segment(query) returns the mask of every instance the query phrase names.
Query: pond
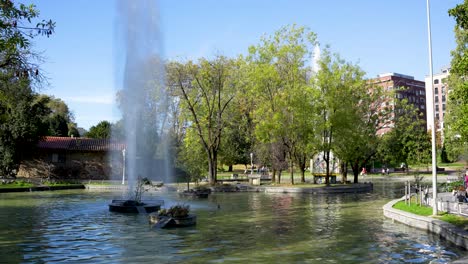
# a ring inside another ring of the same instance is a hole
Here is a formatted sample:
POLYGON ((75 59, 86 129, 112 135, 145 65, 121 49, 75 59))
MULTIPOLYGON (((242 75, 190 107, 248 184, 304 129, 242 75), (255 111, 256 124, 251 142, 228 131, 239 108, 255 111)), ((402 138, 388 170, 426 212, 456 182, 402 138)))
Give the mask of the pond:
POLYGON ((86 190, 0 194, 0 249, 1 263, 219 263, 415 263, 446 263, 467 253, 450 243, 426 232, 397 223, 383 217, 382 206, 390 199, 401 196, 402 186, 399 182, 384 180, 375 182, 373 192, 361 194, 322 195, 246 193, 215 193, 205 200, 189 200, 181 198, 174 194, 148 193, 144 196, 148 199, 164 199, 166 207, 179 203, 189 204, 198 217, 197 226, 178 229, 152 229, 146 215, 126 215, 108 211, 108 204, 112 198, 119 198, 119 193, 86 190))

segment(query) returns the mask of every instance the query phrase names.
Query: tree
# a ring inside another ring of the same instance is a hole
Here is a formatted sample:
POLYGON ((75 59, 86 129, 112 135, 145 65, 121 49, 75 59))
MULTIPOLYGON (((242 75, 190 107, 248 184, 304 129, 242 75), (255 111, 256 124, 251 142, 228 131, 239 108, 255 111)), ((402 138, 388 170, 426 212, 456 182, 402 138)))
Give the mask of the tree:
POLYGON ((255 131, 256 136, 259 141, 269 145, 271 149, 274 173, 278 169, 280 181, 281 170, 285 168, 284 162, 289 161, 291 172, 291 183, 294 183, 293 166, 295 162, 301 170, 301 180, 305 182, 305 164, 307 157, 313 153, 315 125, 314 112, 316 108, 315 102, 318 94, 310 85, 308 77, 310 70, 308 63, 311 57, 313 48, 316 43, 316 34, 303 27, 297 27, 293 25, 280 29, 271 36, 262 38, 259 45, 250 47, 248 60, 250 68, 249 78, 252 86, 250 96, 255 99, 254 121, 256 126, 255 131))
POLYGON ((218 155, 224 128, 227 122, 226 109, 235 97, 236 93, 236 81, 240 80, 235 77, 237 65, 235 61, 222 56, 218 56, 212 60, 200 59, 197 64, 190 61, 186 63, 172 62, 167 65, 168 78, 168 84, 173 91, 178 91, 178 95, 187 123, 187 130, 194 130, 198 136, 207 156, 210 185, 216 183, 217 177, 217 169, 218 155))
POLYGON ((0 41, 0 68, 3 72, 8 71, 14 73, 11 77, 31 77, 31 80, 38 81, 42 80, 38 64, 42 59, 40 55, 31 49, 31 40, 36 36, 41 35, 49 37, 54 31, 55 23, 50 20, 48 21, 44 20, 31 27, 32 20, 38 18, 39 12, 33 4, 27 6, 21 3, 18 7, 10 0, 0 0, 0 30, 1 34, 0 41))
POLYGON ((92 126, 89 130, 89 131, 85 136, 90 138, 103 139, 109 139, 111 136, 111 130, 112 126, 110 122, 106 121, 100 121, 96 126, 92 126))
POLYGON ((49 113, 49 109, 43 104, 34 100, 35 95, 30 86, 29 80, 22 78, 12 81, 12 76, 0 72, 0 175, 5 176, 9 175, 15 176, 21 159, 31 153, 40 137, 46 133, 48 125, 42 121, 49 113))
MULTIPOLYGON (((375 118, 377 114, 372 107, 372 99, 375 98, 366 86, 362 78, 365 73, 357 66, 346 62, 337 55, 332 56, 327 48, 325 49, 322 57, 319 62, 320 69, 314 77, 316 89, 320 90, 320 122, 318 125, 322 142, 320 148, 323 153, 323 157, 326 165, 326 179, 325 183, 329 184, 331 153, 332 152, 347 164, 350 163, 354 171, 355 167, 360 166, 363 161, 367 160, 369 155, 372 155, 372 150, 369 149, 375 139, 375 118)), ((357 173, 355 173, 355 182, 357 182, 357 173)))
POLYGON ((39 85, 42 78, 38 67, 41 57, 31 49, 31 40, 38 35, 44 35, 48 36, 53 33, 55 25, 52 21, 38 23, 35 27, 28 26, 39 14, 34 5, 26 6, 22 4, 18 7, 10 0, 0 0, 0 128, 0 173, 4 175, 14 175, 18 168, 20 159, 33 149, 38 140, 40 135, 45 135, 46 131, 43 120, 50 113, 45 105, 35 100, 36 95, 33 90, 34 84, 39 85))
POLYGON ((455 18, 456 24, 454 29, 457 46, 451 53, 452 57, 449 81, 450 92, 448 97, 446 121, 445 128, 445 137, 448 143, 448 149, 450 156, 455 157, 468 153, 468 14, 468 0, 465 0, 464 3, 458 5, 454 8, 449 10, 449 15, 455 18))
POLYGON ((395 165, 402 163, 409 164, 426 164, 430 163, 431 153, 430 137, 426 130, 425 121, 421 117, 422 113, 413 105, 409 103, 407 99, 397 100, 395 111, 396 114, 394 126, 391 131, 383 135, 378 151, 380 158, 389 163, 395 165))
POLYGON ((68 105, 62 100, 53 96, 45 95, 38 95, 36 100, 40 101, 44 104, 50 109, 50 113, 46 119, 45 122, 49 123, 49 129, 47 135, 50 136, 64 136, 62 137, 71 136, 79 136, 79 133, 76 127, 76 123, 74 121, 74 115, 69 109, 68 105))
POLYGON ((238 80, 236 90, 236 95, 226 110, 226 115, 230 117, 224 129, 224 134, 222 138, 220 149, 220 163, 229 166, 228 171, 232 171, 232 165, 237 164, 250 164, 250 153, 254 152, 253 143, 254 145, 254 137, 253 110, 255 106, 253 97, 247 96, 249 87, 248 85, 247 66, 246 62, 241 56, 237 61, 237 71, 236 75, 238 80))

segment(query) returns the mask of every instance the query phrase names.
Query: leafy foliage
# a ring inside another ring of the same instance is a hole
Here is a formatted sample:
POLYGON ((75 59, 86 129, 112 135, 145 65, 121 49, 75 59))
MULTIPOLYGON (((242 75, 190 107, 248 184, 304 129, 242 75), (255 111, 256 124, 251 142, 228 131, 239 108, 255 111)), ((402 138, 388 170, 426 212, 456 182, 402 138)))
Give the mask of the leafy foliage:
POLYGON ((48 108, 40 102, 34 100, 35 95, 31 89, 28 80, 24 79, 19 79, 15 81, 11 81, 11 75, 3 74, 0 73, 0 175, 14 175, 18 168, 20 159, 24 156, 26 156, 33 150, 40 135, 44 135, 47 130, 47 125, 42 121, 49 112, 48 108))
POLYGON ((357 176, 361 167, 374 153, 373 147, 376 140, 376 130, 378 121, 372 100, 376 97, 377 91, 375 89, 375 94, 369 93, 369 87, 366 86, 362 78, 364 74, 362 70, 356 65, 346 62, 337 55, 332 55, 327 48, 323 53, 323 56, 319 62, 320 69, 315 76, 315 87, 320 93, 320 112, 318 113, 319 121, 318 126, 322 140, 320 146, 320 150, 324 153, 323 157, 326 163, 326 184, 329 184, 330 162, 332 162, 330 153, 332 152, 345 163, 351 164, 355 177, 355 182, 357 182, 357 176))
POLYGON ((40 15, 34 4, 28 5, 21 4, 17 7, 12 0, 0 0, 0 30, 1 34, 0 41, 0 70, 12 72, 17 77, 24 77, 33 79, 37 81, 41 80, 41 76, 39 72, 38 61, 41 61, 41 57, 31 49, 31 39, 39 35, 45 36, 49 37, 54 31, 55 27, 55 23, 50 20, 43 20, 34 26, 29 25, 40 15))
POLYGON ((454 8, 449 10, 449 15, 455 18, 457 24, 454 29, 457 46, 451 53, 452 54, 451 69, 449 79, 449 83, 450 91, 447 106, 446 125, 445 138, 448 139, 448 147, 449 155, 455 159, 460 158, 460 155, 467 155, 468 151, 468 14, 468 1, 466 0, 463 3, 458 5, 454 8))
POLYGON ((31 50, 31 40, 38 35, 50 36, 53 32, 55 25, 52 21, 45 21, 37 23, 35 27, 28 26, 39 14, 34 5, 27 6, 22 4, 17 7, 11 0, 0 0, 0 176, 10 175, 14 176, 18 168, 20 159, 28 154, 33 149, 40 135, 45 135, 47 130, 43 120, 50 113, 45 104, 35 100, 36 95, 31 87, 41 79, 37 63, 41 57, 31 50))
POLYGON ((379 158, 389 165, 395 166, 401 163, 422 164, 429 164, 431 157, 431 152, 430 135, 426 131, 424 121, 419 116, 421 113, 405 99, 403 100, 398 100, 397 102, 395 111, 398 113, 395 119, 395 123, 394 128, 383 136, 379 149, 379 158))
POLYGON ((158 215, 161 216, 167 216, 177 218, 183 218, 188 216, 189 215, 190 207, 189 205, 176 205, 172 206, 168 209, 162 209, 158 211, 158 215))
POLYGON ((182 63, 174 62, 167 64, 168 78, 168 85, 171 91, 171 94, 179 100, 183 117, 186 120, 187 130, 194 130, 200 141, 206 153, 208 162, 209 180, 212 184, 216 182, 218 154, 224 129, 226 125, 227 117, 226 115, 228 107, 235 97, 238 78, 235 78, 237 66, 236 61, 220 56, 212 60, 200 59, 197 64, 190 61, 184 64, 182 63))
POLYGON ((89 130, 89 131, 86 135, 86 137, 100 139, 107 139, 111 137, 111 130, 112 126, 110 122, 106 121, 100 121, 96 126, 92 126, 89 130))
POLYGON ((280 175, 288 161, 291 165, 291 183, 294 183, 292 164, 297 163, 302 173, 302 181, 304 181, 304 174, 307 160, 314 150, 314 144, 316 140, 314 123, 316 119, 318 92, 312 88, 308 75, 311 70, 308 63, 312 55, 313 48, 316 44, 316 34, 307 29, 293 25, 280 29, 271 36, 263 37, 259 45, 250 47, 248 59, 249 67, 248 71, 249 83, 251 90, 249 94, 254 105, 253 116, 255 127, 255 133, 257 140, 269 146, 272 156, 271 160, 274 171, 278 170, 280 175))

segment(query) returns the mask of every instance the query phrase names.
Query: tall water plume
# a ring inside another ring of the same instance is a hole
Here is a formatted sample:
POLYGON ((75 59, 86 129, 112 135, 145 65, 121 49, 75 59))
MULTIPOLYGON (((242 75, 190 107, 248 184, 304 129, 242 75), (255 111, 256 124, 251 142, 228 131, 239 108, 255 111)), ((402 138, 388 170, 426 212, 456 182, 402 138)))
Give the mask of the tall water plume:
POLYGON ((169 157, 167 143, 167 130, 168 118, 167 109, 169 100, 164 85, 164 68, 161 58, 161 39, 158 8, 155 1, 147 0, 130 1, 122 0, 118 2, 117 30, 118 42, 116 51, 117 61, 117 80, 121 88, 118 94, 118 99, 123 118, 123 136, 126 146, 125 155, 126 165, 126 170, 125 174, 128 180, 129 190, 132 190, 138 177, 154 180, 168 181, 171 174, 169 167, 169 157))
POLYGON ((319 44, 317 42, 314 47, 312 61, 311 65, 312 71, 314 74, 318 73, 318 72, 320 69, 319 60, 320 62, 321 56, 321 52, 319 44))

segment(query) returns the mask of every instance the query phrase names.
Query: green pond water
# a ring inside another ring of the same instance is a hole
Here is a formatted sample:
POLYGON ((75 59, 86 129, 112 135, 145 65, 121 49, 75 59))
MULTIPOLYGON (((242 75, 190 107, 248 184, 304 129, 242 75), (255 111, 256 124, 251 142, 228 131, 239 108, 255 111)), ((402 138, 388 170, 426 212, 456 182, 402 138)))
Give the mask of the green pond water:
POLYGON ((242 193, 216 193, 204 200, 191 200, 180 198, 175 194, 146 193, 144 199, 163 199, 166 207, 180 203, 188 204, 198 218, 197 226, 177 229, 155 229, 150 226, 147 215, 132 215, 109 212, 108 204, 112 198, 122 198, 119 192, 90 191, 86 190, 0 194, 0 263, 446 263, 465 255, 466 251, 427 232, 395 223, 383 216, 382 206, 391 199, 402 196, 403 186, 397 182, 382 180, 374 183, 374 191, 370 193, 333 195, 242 193))

